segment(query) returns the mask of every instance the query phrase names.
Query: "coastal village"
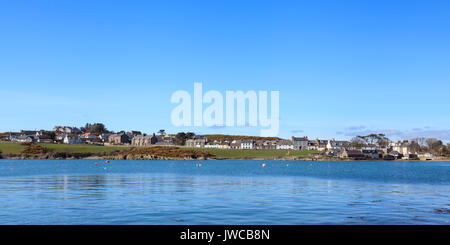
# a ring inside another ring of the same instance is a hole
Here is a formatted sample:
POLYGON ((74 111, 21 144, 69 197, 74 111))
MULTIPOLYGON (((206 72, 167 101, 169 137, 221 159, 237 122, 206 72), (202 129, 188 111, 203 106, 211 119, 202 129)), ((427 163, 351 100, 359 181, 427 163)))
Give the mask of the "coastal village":
POLYGON ((102 123, 88 124, 84 127, 56 126, 51 130, 22 130, 18 132, 8 132, 0 133, 0 142, 14 142, 27 145, 43 143, 52 144, 78 144, 108 146, 120 146, 132 148, 158 147, 176 147, 194 149, 212 150, 216 149, 227 150, 287 150, 287 155, 296 151, 310 152, 314 155, 339 160, 347 159, 352 160, 431 160, 449 156, 450 144, 444 145, 441 140, 423 138, 411 140, 395 141, 390 140, 382 134, 373 134, 365 136, 358 136, 349 141, 344 141, 332 139, 311 139, 305 136, 301 137, 292 136, 289 140, 275 137, 242 136, 230 135, 197 135, 193 133, 166 134, 165 130, 160 130, 156 133, 146 134, 139 131, 131 131, 109 132, 102 123))

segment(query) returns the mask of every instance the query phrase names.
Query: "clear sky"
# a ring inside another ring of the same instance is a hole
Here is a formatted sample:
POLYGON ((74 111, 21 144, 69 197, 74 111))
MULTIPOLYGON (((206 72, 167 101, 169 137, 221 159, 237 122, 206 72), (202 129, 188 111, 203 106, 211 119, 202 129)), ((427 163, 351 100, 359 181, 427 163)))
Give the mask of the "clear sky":
POLYGON ((140 130, 149 134, 165 128, 170 134, 180 131, 258 135, 260 128, 248 127, 209 128, 205 127, 178 128, 171 125, 170 114, 175 105, 170 103, 170 96, 177 90, 193 91, 193 82, 202 82, 205 90, 244 90, 280 90, 280 137, 301 136, 347 139, 353 135, 371 132, 384 132, 393 137, 405 138, 419 136, 431 136, 450 141, 450 1, 211 1, 6 1, 0 2, 0 131, 13 131, 23 129, 50 129, 55 125, 82 126, 87 122, 103 122, 109 130, 140 130))

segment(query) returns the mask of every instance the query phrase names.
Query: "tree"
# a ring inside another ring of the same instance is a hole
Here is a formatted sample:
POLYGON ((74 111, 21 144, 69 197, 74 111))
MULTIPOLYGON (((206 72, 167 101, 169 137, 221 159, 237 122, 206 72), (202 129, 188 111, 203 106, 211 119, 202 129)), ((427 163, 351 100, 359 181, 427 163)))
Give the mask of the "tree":
POLYGON ((384 134, 368 134, 370 135, 362 136, 356 136, 359 138, 363 140, 368 144, 374 144, 382 148, 387 147, 389 140, 384 134))
POLYGON ((443 146, 442 149, 442 155, 445 156, 450 156, 450 149, 448 145, 447 146, 443 146))
POLYGON ((389 138, 388 138, 383 134, 378 134, 378 136, 377 145, 382 148, 384 148, 388 147, 389 143, 389 138))
POLYGON ((164 129, 160 129, 158 132, 161 136, 165 135, 166 134, 164 129))
POLYGON ((413 152, 419 152, 421 151, 421 147, 418 142, 417 142, 413 140, 412 140, 410 144, 409 143, 409 147, 412 153, 413 152))
POLYGON ((106 128, 104 124, 100 123, 96 123, 92 124, 87 123, 85 127, 86 132, 94 134, 98 134, 107 133, 109 132, 106 128))
POLYGON ((426 140, 426 144, 427 144, 429 150, 434 153, 438 153, 440 152, 443 145, 442 141, 432 138, 430 138, 426 140))
POLYGON ((186 139, 193 139, 195 137, 195 133, 191 132, 187 132, 186 135, 186 139))
POLYGON ((364 139, 363 139, 359 136, 352 138, 352 140, 350 142, 350 146, 354 148, 359 148, 365 145, 365 143, 366 143, 364 139))
POLYGON ((53 140, 56 140, 56 133, 52 131, 50 131, 48 132, 48 136, 51 140, 55 141, 53 140))
POLYGON ((181 132, 177 134, 174 139, 174 144, 179 145, 185 145, 185 143, 187 138, 186 133, 182 132, 181 132))
POLYGON ((368 144, 373 144, 375 143, 377 139, 377 135, 375 134, 369 134, 371 135, 363 136, 357 136, 366 142, 368 144))
POLYGON ((415 138, 411 140, 416 142, 420 145, 421 149, 422 147, 426 147, 426 142, 427 138, 423 137, 417 137, 419 138, 415 138))
POLYGON ((193 139, 195 137, 195 133, 191 132, 183 133, 185 132, 180 132, 175 136, 174 141, 174 143, 177 145, 185 145, 187 139, 193 139))

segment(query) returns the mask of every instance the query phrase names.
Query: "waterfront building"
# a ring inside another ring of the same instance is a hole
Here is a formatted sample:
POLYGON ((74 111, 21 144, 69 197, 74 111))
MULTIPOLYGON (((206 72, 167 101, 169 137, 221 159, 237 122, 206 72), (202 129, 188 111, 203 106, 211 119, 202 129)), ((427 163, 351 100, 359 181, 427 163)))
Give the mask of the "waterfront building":
POLYGON ((243 140, 245 141, 241 141, 241 144, 240 149, 254 149, 255 147, 255 141, 249 140, 243 140))
POLYGON ((187 147, 196 148, 204 148, 205 145, 207 141, 208 140, 204 137, 200 136, 196 136, 192 139, 190 139, 186 140, 185 146, 187 147))
POLYGON ((365 159, 366 157, 361 150, 347 150, 346 148, 342 148, 344 149, 339 153, 340 158, 346 158, 361 159, 365 159))
POLYGON ((408 140, 404 140, 406 141, 390 142, 389 146, 391 147, 392 151, 394 151, 398 152, 403 155, 406 156, 409 154, 415 154, 418 152, 410 152, 412 151, 410 147, 410 142, 409 144, 408 140))
POLYGON ((327 150, 330 151, 337 150, 345 147, 349 145, 349 142, 347 141, 337 141, 333 138, 329 140, 328 141, 326 147, 327 150))
POLYGON ((66 144, 82 144, 84 143, 83 140, 77 137, 73 137, 68 135, 65 135, 63 138, 63 143, 66 144))
POLYGON ((241 141, 239 140, 233 140, 230 144, 230 149, 240 149, 241 147, 241 141))
POLYGON ((293 145, 292 141, 288 140, 280 140, 277 142, 276 149, 279 150, 294 150, 294 143, 293 145))
POLYGON ((113 134, 108 137, 108 142, 111 144, 117 144, 115 145, 123 144, 127 144, 131 142, 128 135, 125 133, 120 133, 116 134, 113 134))
POLYGON ((307 150, 308 148, 308 138, 307 136, 301 137, 295 137, 293 135, 291 140, 295 150, 307 150))
POLYGON ((132 138, 131 143, 132 145, 137 146, 148 146, 156 144, 158 141, 158 139, 155 134, 151 135, 136 135, 136 136, 132 138))
POLYGON ((30 143, 34 142, 34 137, 32 136, 10 136, 10 141, 14 142, 23 143, 30 143))
POLYGON ((314 140, 309 140, 308 143, 308 150, 325 151, 327 149, 327 145, 328 141, 326 140, 321 140, 318 139, 314 140))

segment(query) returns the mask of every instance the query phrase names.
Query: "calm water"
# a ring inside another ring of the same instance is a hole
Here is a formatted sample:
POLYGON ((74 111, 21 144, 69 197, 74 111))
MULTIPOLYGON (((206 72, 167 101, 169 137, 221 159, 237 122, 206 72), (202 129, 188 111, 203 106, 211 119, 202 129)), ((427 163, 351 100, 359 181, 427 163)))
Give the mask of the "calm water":
POLYGON ((114 161, 108 162, 94 160, 0 160, 0 224, 287 224, 448 224, 450 220, 450 162, 313 162, 269 161, 114 161), (262 163, 268 164, 264 169, 262 163), (201 163, 202 167, 195 166, 201 163))

